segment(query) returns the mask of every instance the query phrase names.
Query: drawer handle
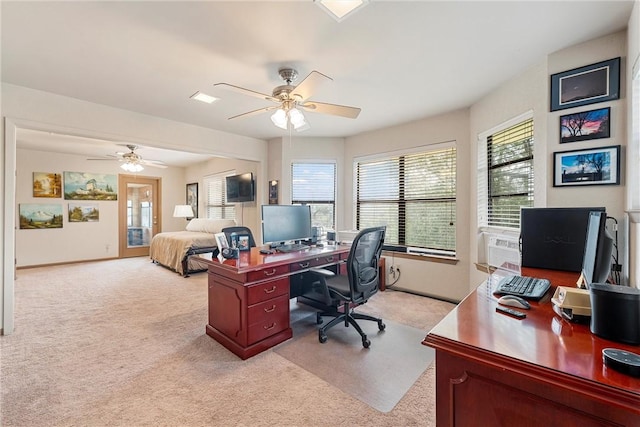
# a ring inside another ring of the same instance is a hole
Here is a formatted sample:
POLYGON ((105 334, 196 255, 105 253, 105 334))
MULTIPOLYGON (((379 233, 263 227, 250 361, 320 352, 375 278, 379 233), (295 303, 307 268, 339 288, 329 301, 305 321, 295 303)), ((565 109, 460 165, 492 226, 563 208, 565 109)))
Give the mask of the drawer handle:
POLYGON ((267 276, 272 276, 276 273, 276 269, 275 268, 270 272, 264 271, 264 275, 267 276))
POLYGON ((305 263, 299 263, 299 266, 302 268, 308 268, 310 264, 311 263, 307 262, 305 263))
POLYGON ((334 261, 334 257, 332 256, 326 258, 327 262, 331 262, 334 261))
POLYGON ((269 330, 273 329, 276 325, 275 321, 274 323, 273 323, 269 326, 263 326, 264 331, 265 330, 269 330))
POLYGON ((275 311, 276 307, 276 305, 272 305, 272 307, 270 308, 264 308, 264 310, 266 313, 270 313, 274 311, 275 311))
POLYGON ((264 292, 267 294, 273 293, 277 288, 276 285, 273 285, 271 289, 264 289, 264 292))

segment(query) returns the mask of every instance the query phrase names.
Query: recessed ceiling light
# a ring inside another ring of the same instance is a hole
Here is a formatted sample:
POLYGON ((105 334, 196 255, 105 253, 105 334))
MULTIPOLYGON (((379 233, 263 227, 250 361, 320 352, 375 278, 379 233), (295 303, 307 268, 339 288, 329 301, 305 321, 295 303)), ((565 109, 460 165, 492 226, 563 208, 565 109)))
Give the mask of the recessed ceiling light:
POLYGON ((370 0, 314 0, 314 2, 339 22, 341 21, 368 3, 370 0))
POLYGON ((210 104, 218 100, 218 98, 205 94, 199 91, 195 93, 189 98, 193 99, 210 104))

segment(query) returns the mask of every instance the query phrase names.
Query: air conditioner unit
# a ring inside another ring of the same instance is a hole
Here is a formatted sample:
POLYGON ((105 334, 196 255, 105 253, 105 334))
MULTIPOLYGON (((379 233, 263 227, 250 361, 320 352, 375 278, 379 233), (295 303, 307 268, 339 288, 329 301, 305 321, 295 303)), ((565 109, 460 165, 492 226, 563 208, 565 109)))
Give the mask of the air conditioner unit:
POLYGON ((487 239, 487 263, 491 266, 501 268, 517 266, 521 264, 518 237, 493 233, 489 233, 485 236, 487 239))

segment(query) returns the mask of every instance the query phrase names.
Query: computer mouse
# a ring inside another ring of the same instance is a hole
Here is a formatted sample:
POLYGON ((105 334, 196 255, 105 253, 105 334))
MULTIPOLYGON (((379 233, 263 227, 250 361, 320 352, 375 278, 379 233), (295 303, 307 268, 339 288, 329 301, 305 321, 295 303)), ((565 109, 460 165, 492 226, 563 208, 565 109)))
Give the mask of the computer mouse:
POLYGON ((498 303, 502 305, 520 308, 525 309, 530 309, 531 307, 528 301, 520 297, 513 295, 504 295, 498 299, 498 303))

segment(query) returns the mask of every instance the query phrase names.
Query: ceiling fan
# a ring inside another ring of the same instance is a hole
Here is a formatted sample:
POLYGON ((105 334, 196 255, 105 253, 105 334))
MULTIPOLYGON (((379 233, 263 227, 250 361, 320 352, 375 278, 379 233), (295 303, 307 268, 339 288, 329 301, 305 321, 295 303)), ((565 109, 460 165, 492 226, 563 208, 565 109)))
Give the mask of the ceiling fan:
POLYGON ((227 83, 217 83, 213 86, 220 86, 251 96, 274 102, 275 105, 251 111, 230 117, 229 120, 258 114, 275 110, 271 118, 274 124, 283 129, 288 129, 289 124, 298 132, 309 128, 304 116, 300 110, 338 116, 353 119, 357 118, 361 110, 360 108, 312 101, 309 99, 315 91, 318 86, 327 80, 333 79, 317 71, 313 71, 296 86, 291 85, 298 78, 298 72, 292 68, 281 68, 278 73, 285 84, 274 88, 271 95, 262 93, 227 83))
POLYGON ((164 162, 155 160, 146 160, 134 151, 139 147, 135 145, 127 144, 125 146, 131 151, 127 152, 116 152, 116 155, 108 155, 103 158, 90 158, 86 160, 116 160, 122 163, 121 168, 129 172, 138 172, 144 169, 142 165, 163 168, 167 168, 167 166, 164 162))

